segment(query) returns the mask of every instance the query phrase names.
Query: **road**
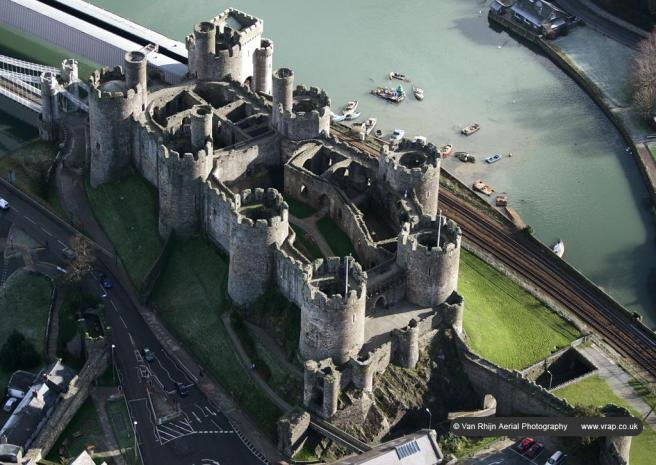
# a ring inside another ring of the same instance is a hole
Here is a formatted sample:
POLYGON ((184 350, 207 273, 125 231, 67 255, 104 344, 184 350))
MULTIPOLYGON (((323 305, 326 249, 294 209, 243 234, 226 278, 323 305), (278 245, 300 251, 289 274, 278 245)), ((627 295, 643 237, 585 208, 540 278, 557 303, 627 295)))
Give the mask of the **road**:
POLYGON ((585 24, 607 36, 627 46, 635 49, 644 37, 637 33, 629 29, 623 27, 617 23, 606 18, 593 9, 588 7, 585 3, 578 0, 557 0, 556 3, 568 13, 583 19, 585 24))
MULTIPOLYGON (((106 264, 112 260, 100 253, 94 268, 112 279, 113 287, 106 291, 105 304, 105 316, 108 324, 112 327, 111 342, 115 347, 112 351, 112 358, 116 365, 135 428, 144 464, 199 465, 257 465, 262 463, 243 442, 226 417, 205 396, 196 386, 195 374, 188 370, 162 347, 143 319, 124 288, 106 264), (160 393, 162 388, 173 394, 168 397, 180 406, 181 414, 177 419, 157 426, 148 397, 147 389, 160 393), (190 387, 187 397, 181 397, 174 392, 177 381, 190 387), (156 355, 155 360, 149 364, 142 358, 143 347, 149 347, 156 355)), ((0 196, 10 202, 10 210, 2 213, 4 220, 15 224, 49 249, 46 258, 56 264, 64 265, 64 258, 60 251, 67 244, 73 233, 70 229, 7 187, 4 183, 0 183, 0 196)), ((105 291, 95 279, 89 278, 83 284, 86 290, 101 296, 105 291)))

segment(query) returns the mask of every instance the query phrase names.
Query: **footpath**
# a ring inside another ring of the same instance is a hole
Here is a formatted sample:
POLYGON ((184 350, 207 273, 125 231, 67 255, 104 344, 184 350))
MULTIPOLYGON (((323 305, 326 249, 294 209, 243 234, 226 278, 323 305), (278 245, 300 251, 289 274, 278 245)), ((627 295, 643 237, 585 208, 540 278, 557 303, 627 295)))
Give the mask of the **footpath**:
MULTIPOLYGON (((266 457, 270 462, 282 461, 282 456, 269 438, 260 432, 258 426, 220 386, 206 375, 203 369, 195 360, 175 339, 151 309, 140 304, 137 293, 119 259, 105 264, 125 288, 133 305, 139 312, 153 333, 170 354, 175 357, 197 383, 200 390, 224 413, 247 446, 266 457)), ((101 225, 97 221, 90 205, 84 186, 84 179, 80 172, 66 167, 66 161, 57 168, 55 181, 63 208, 74 222, 78 226, 112 255, 117 256, 113 246, 101 225)), ((76 159, 83 147, 83 132, 77 128, 68 134, 71 140, 71 156, 76 159)))

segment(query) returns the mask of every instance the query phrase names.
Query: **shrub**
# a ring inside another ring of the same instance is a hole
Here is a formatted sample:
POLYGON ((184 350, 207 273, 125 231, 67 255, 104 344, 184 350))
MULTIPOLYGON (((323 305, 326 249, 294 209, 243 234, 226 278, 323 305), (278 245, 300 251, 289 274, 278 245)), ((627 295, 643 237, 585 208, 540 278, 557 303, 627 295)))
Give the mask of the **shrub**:
POLYGON ((36 366, 41 362, 41 358, 34 345, 31 341, 27 340, 23 334, 14 330, 7 339, 0 349, 0 367, 7 372, 12 372, 19 369, 30 369, 36 366))

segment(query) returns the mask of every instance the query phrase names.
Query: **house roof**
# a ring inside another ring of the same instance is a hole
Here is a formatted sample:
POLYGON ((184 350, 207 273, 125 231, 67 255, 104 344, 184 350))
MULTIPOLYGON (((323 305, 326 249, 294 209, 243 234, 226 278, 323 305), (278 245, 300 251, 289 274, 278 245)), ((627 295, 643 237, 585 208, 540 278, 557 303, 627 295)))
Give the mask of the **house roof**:
POLYGON ((563 10, 545 0, 517 0, 511 8, 511 10, 519 14, 536 25, 541 25, 552 21, 558 18, 564 18, 568 16, 563 10))
MULTIPOLYGON (((72 461, 69 465, 95 465, 95 463, 90 455, 85 451, 83 451, 79 456, 72 461)), ((104 462, 100 465, 106 465, 106 462, 104 462)))
POLYGON ((435 431, 431 430, 421 430, 415 433, 410 434, 382 444, 369 451, 359 455, 345 458, 333 463, 336 465, 437 465, 442 463, 443 455, 437 443, 435 431))

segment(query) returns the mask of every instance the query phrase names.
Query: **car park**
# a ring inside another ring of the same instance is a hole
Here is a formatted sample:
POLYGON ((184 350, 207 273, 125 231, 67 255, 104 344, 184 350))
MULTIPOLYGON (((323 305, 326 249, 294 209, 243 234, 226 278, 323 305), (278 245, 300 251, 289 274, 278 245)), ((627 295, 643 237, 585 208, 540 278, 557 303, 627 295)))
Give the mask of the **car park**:
POLYGON ((529 437, 525 438, 524 438, 516 444, 516 448, 519 452, 523 453, 529 449, 535 442, 534 438, 529 437))
POLYGON ((146 346, 143 350, 143 356, 146 361, 150 363, 152 363, 154 360, 155 362, 155 356, 154 352, 147 347, 146 346))

